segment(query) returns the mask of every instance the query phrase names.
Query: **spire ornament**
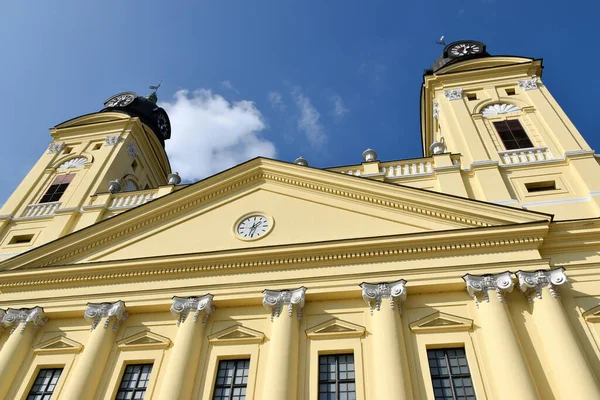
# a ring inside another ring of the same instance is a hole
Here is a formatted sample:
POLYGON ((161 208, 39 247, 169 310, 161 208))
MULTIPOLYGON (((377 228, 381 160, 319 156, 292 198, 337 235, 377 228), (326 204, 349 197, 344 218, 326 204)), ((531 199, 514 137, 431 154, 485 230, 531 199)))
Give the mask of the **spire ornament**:
POLYGON ((396 307, 401 314, 401 304, 406 298, 406 290, 405 285, 408 281, 401 279, 392 283, 385 282, 373 284, 374 283, 361 283, 360 286, 362 289, 362 296, 366 303, 369 305, 371 314, 372 316, 374 314, 374 310, 380 311, 382 301, 384 298, 388 298, 390 307, 392 310, 396 307))
POLYGON ((564 272, 564 268, 561 267, 553 270, 540 270, 533 272, 518 271, 516 274, 519 280, 519 288, 525 295, 532 304, 533 302, 533 292, 538 299, 542 299, 542 289, 547 286, 551 295, 551 296, 559 300, 561 299, 560 295, 556 290, 555 286, 565 284, 568 280, 564 272))
POLYGON ((475 301, 478 308, 479 306, 479 300, 477 296, 478 293, 482 293, 484 301, 489 302, 490 301, 488 293, 489 289, 495 291, 499 302, 507 302, 503 294, 512 292, 514 285, 510 271, 497 274, 488 274, 479 276, 467 274, 463 277, 466 283, 466 289, 469 294, 475 301))
POLYGON ((157 92, 160 87, 162 84, 163 81, 162 78, 158 85, 155 85, 149 86, 149 89, 153 90, 153 92, 149 94, 146 98, 150 101, 154 103, 157 103, 158 98, 157 97, 157 92))
POLYGON ((84 316, 86 320, 92 321, 91 331, 93 331, 98 325, 102 318, 106 318, 103 328, 107 330, 111 318, 115 319, 112 330, 116 331, 120 323, 126 320, 129 314, 126 310, 124 301, 118 301, 113 303, 88 303, 84 316))
POLYGON ((38 307, 15 309, 10 308, 5 312, 1 310, 2 317, 0 324, 4 327, 12 326, 10 333, 11 334, 15 331, 20 324, 22 324, 19 334, 23 334, 30 323, 32 327, 30 334, 34 334, 37 327, 42 327, 47 323, 48 319, 45 315, 42 307, 38 307))
POLYGON ((274 321, 275 317, 279 317, 284 305, 288 305, 288 316, 292 318, 293 312, 293 307, 296 306, 297 319, 300 320, 302 310, 305 304, 305 293, 308 288, 302 287, 292 290, 286 290, 276 291, 265 289, 263 292, 264 297, 263 302, 264 307, 271 312, 271 321, 274 321))
POLYGON ((178 326, 186 320, 190 312, 194 312, 193 319, 195 323, 202 312, 202 325, 205 325, 207 318, 211 315, 215 308, 212 304, 213 296, 211 293, 198 297, 186 297, 188 298, 173 296, 173 304, 170 310, 172 314, 179 317, 177 324, 178 326))

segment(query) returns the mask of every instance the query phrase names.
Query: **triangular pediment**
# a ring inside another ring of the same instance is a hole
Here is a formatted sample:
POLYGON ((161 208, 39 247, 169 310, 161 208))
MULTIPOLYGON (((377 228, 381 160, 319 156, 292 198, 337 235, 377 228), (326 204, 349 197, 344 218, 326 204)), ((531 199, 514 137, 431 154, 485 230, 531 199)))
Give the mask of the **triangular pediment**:
POLYGON ((235 343, 239 344, 254 343, 261 343, 264 339, 265 335, 261 332, 248 328, 238 324, 227 328, 213 334, 208 337, 210 343, 215 344, 231 344, 235 343))
POLYGON ((306 330, 306 334, 311 340, 344 338, 355 337, 360 337, 364 336, 365 331, 364 327, 353 323, 335 318, 334 318, 312 327, 306 330))
POLYGON ((146 330, 125 338, 117 342, 119 349, 124 350, 150 349, 165 348, 169 347, 171 343, 170 339, 161 335, 146 330))
POLYGON ((588 310, 583 313, 583 316, 587 322, 590 322, 594 323, 596 322, 600 322, 600 305, 599 305, 588 310))
POLYGON ((418 333, 433 332, 467 331, 472 329, 473 325, 473 321, 470 319, 438 311, 409 324, 411 331, 418 333))
POLYGON ((78 353, 83 348, 82 344, 66 337, 62 336, 57 336, 36 345, 33 348, 34 353, 41 354, 57 354, 74 353, 78 353))
POLYGON ((202 181, 181 189, 3 262, 0 267, 5 270, 25 266, 43 266, 147 258, 185 254, 194 254, 249 249, 272 249, 276 247, 403 235, 420 235, 435 232, 450 232, 463 229, 484 228, 550 221, 549 215, 441 194, 434 192, 265 159, 258 158, 202 181), (255 240, 247 240, 236 233, 237 226, 244 217, 263 215, 269 222, 269 227, 263 236, 255 240))

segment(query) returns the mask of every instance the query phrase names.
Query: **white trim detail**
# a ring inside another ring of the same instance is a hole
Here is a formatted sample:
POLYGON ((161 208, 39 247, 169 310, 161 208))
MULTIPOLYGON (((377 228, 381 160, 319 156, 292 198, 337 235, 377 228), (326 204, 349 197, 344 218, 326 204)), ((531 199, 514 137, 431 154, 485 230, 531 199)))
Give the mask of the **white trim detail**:
POLYGON ((462 99, 463 89, 464 88, 456 88, 458 89, 454 89, 444 90, 444 94, 449 101, 458 100, 462 99))
POLYGON ((502 103, 497 104, 493 104, 486 107, 480 113, 485 117, 494 116, 498 115, 518 112, 522 110, 517 106, 512 104, 502 103))

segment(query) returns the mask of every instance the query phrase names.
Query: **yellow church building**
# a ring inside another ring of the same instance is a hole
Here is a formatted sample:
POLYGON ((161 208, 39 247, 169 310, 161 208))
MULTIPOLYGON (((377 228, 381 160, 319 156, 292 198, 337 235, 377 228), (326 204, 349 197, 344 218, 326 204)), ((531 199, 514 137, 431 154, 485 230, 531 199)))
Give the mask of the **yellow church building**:
POLYGON ((542 60, 523 57, 490 55, 482 42, 462 41, 448 44, 432 68, 425 71, 420 95, 423 157, 383 162, 368 148, 358 164, 318 170, 301 157, 293 163, 256 158, 198 182, 184 185, 170 167, 164 145, 171 135, 169 116, 158 106, 155 92, 145 98, 129 91, 109 98, 101 111, 77 117, 52 127, 50 145, 0 211, 0 399, 152 399, 253 400, 516 399, 571 400, 600 398, 600 167, 597 157, 542 82, 542 60))

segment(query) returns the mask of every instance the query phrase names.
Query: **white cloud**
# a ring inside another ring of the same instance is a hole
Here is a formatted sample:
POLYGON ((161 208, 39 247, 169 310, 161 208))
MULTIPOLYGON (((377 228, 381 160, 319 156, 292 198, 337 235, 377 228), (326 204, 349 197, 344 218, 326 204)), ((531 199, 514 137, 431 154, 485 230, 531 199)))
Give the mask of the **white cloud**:
POLYGON ((274 157, 276 153, 275 145, 259 135, 266 127, 262 115, 253 102, 245 100, 231 103, 220 95, 204 89, 190 93, 186 90, 181 90, 176 93, 173 101, 160 104, 169 114, 172 127, 172 138, 165 143, 173 171, 178 171, 185 181, 199 180, 257 156, 274 157))
POLYGON ((335 95, 332 97, 333 107, 333 108, 331 112, 331 115, 338 119, 341 119, 345 114, 349 112, 349 110, 344 104, 342 99, 340 95, 335 95))
POLYGON ((229 80, 225 80, 221 82, 221 85, 224 89, 232 91, 238 94, 240 93, 238 89, 234 87, 231 81, 229 80))
POLYGON ((291 91, 299 111, 299 114, 297 122, 297 127, 300 132, 304 133, 311 145, 317 147, 323 145, 327 139, 323 126, 320 122, 320 114, 316 108, 312 104, 309 98, 303 94, 301 88, 297 87, 291 91))
POLYGON ((268 100, 273 109, 277 111, 283 112, 286 110, 286 106, 280 93, 275 91, 272 91, 268 93, 268 100))

